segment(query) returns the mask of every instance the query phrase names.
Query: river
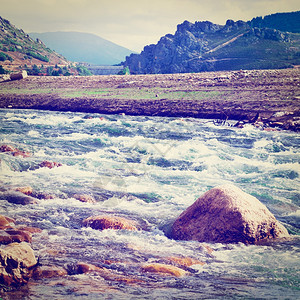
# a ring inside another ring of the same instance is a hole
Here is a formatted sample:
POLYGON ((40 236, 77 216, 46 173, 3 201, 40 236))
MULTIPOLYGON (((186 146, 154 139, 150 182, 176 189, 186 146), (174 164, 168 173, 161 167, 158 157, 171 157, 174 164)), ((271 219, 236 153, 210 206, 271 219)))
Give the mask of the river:
POLYGON ((15 218, 20 223, 40 228, 42 232, 34 235, 32 245, 40 264, 62 266, 69 270, 69 275, 64 277, 32 280, 25 286, 7 291, 0 296, 4 299, 214 299, 300 299, 299 176, 299 134, 287 131, 266 132, 249 125, 239 129, 229 126, 217 126, 210 120, 76 113, 1 109, 0 145, 8 144, 30 152, 32 156, 24 158, 0 152, 1 166, 0 182, 5 187, 31 186, 34 190, 55 195, 54 199, 40 200, 38 204, 26 205, 11 204, 4 200, 0 201, 0 214, 15 218), (262 245, 224 244, 205 243, 214 250, 210 254, 201 243, 193 241, 176 241, 168 238, 165 233, 168 227, 179 214, 205 192, 212 188, 225 183, 232 183, 260 200, 290 232, 291 240, 271 242, 262 245), (82 226, 82 220, 88 217, 107 213, 132 218, 145 223, 148 230, 132 231, 96 230, 82 226), (187 268, 188 275, 181 277, 165 276, 141 271, 141 265, 151 262, 161 262, 173 256, 186 256, 205 262, 187 268), (138 279, 135 283, 125 283, 102 277, 97 273, 83 274, 72 274, 72 266, 78 262, 84 262, 107 268, 115 274, 138 279), (80 202, 72 196, 77 193, 92 195, 97 203, 80 202), (63 166, 52 168, 36 168, 44 160, 58 162, 63 166))

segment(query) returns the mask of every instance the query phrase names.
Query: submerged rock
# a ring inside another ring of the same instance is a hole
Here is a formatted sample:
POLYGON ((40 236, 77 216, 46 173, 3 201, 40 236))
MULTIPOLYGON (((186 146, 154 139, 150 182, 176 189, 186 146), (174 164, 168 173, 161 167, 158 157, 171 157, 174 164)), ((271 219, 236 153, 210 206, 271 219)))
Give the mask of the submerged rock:
POLYGON ((15 220, 11 218, 1 215, 0 216, 0 229, 10 228, 10 227, 14 226, 15 222, 15 220))
POLYGON ((188 274, 188 272, 182 269, 175 266, 159 263, 152 263, 150 264, 146 264, 143 266, 142 267, 142 271, 147 272, 157 273, 167 275, 171 275, 176 277, 180 277, 184 276, 188 274))
POLYGON ((83 220, 83 225, 87 227, 91 227, 91 228, 100 230, 109 229, 119 230, 120 229, 131 230, 135 231, 138 230, 139 226, 135 221, 127 219, 122 217, 105 215, 100 215, 102 216, 93 216, 83 220))
POLYGON ((200 261, 196 259, 189 257, 182 257, 172 256, 167 259, 181 266, 185 267, 189 267, 193 265, 205 265, 205 262, 200 261))
POLYGON ((285 227, 278 222, 270 211, 256 198, 244 192, 233 185, 229 184, 214 188, 207 192, 181 214, 173 224, 171 232, 171 237, 179 240, 196 240, 202 242, 240 243, 253 244, 268 239, 288 237, 289 235, 285 227))
POLYGON ((11 203, 18 204, 26 205, 29 204, 34 204, 38 203, 38 201, 37 199, 30 196, 26 195, 21 192, 15 191, 8 191, 6 192, 0 193, 0 199, 2 200, 6 200, 11 203))
POLYGON ((73 197, 74 198, 77 200, 82 201, 80 202, 91 203, 96 203, 96 201, 94 197, 90 195, 84 194, 74 194, 73 197))
POLYGON ((138 278, 132 277, 127 275, 123 275, 112 270, 108 269, 104 267, 99 267, 92 264, 85 263, 83 262, 79 262, 75 267, 75 271, 77 274, 96 273, 104 279, 108 281, 113 281, 120 282, 128 284, 132 284, 139 283, 144 282, 138 278))
POLYGON ((33 272, 32 277, 35 279, 49 278, 65 276, 69 274, 68 273, 67 270, 62 267, 56 266, 38 266, 33 272))
POLYGON ((28 226, 24 225, 17 225, 16 227, 16 222, 14 219, 0 215, 0 244, 7 244, 15 242, 29 242, 29 244, 32 240, 32 234, 36 233, 40 233, 42 230, 38 228, 28 226))
POLYGON ((29 242, 29 244, 32 240, 32 236, 30 232, 25 230, 8 228, 10 229, 2 230, 0 230, 0 244, 8 244, 16 242, 29 242))
POLYGON ((55 167, 59 167, 63 165, 61 163, 46 161, 44 161, 40 163, 39 166, 40 167, 46 167, 50 169, 54 168, 55 167))
POLYGON ((32 195, 33 191, 32 187, 28 186, 24 187, 20 187, 16 188, 16 191, 18 191, 26 195, 32 195))
POLYGON ((28 152, 19 150, 19 149, 14 147, 10 145, 5 145, 7 144, 0 146, 0 152, 6 152, 12 154, 13 156, 17 156, 28 157, 32 155, 28 152))
POLYGON ((15 286, 21 284, 27 283, 31 276, 31 268, 37 264, 37 261, 35 257, 34 252, 31 247, 27 243, 23 242, 24 243, 13 243, 9 245, 5 248, 0 250, 0 282, 6 285, 11 286, 11 285, 15 286))

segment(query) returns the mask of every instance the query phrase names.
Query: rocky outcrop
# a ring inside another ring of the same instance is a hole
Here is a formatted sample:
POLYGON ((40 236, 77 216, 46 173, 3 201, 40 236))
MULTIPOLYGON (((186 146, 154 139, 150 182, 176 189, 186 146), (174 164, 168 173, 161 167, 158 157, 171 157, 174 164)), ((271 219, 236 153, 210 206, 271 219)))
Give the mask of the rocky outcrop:
POLYGON ((83 220, 83 224, 84 226, 99 230, 111 229, 118 230, 122 229, 135 231, 139 229, 139 226, 137 222, 122 217, 105 215, 100 215, 102 216, 93 216, 83 220))
MULTIPOLYGON (((284 66, 278 62, 278 57, 282 57, 281 61, 286 61, 285 66, 289 66, 293 61, 293 59, 287 59, 286 52, 286 43, 290 41, 291 36, 287 33, 281 32, 275 29, 265 28, 251 28, 250 25, 243 21, 238 21, 228 20, 224 26, 211 23, 207 21, 193 23, 185 21, 177 26, 177 30, 174 35, 168 34, 161 38, 158 43, 146 46, 140 54, 131 54, 124 63, 124 67, 129 67, 131 74, 150 74, 183 73, 209 71, 269 68, 280 68, 284 66), (270 54, 269 47, 274 49, 275 53, 270 54), (258 50, 253 49, 254 42, 258 50), (265 62, 269 60, 268 65, 265 62), (277 43, 275 47, 273 43, 277 43)), ((294 58, 293 50, 288 50, 294 58)))
POLYGON ((27 283, 31 276, 31 268, 37 264, 37 261, 35 257, 34 252, 28 243, 13 243, 0 250, 0 282, 6 285, 11 286, 16 286, 22 284, 27 283))
POLYGON ((202 242, 236 243, 241 242, 248 244, 254 244, 269 239, 288 237, 289 235, 284 226, 280 224, 266 207, 256 198, 244 192, 233 185, 229 184, 214 188, 207 192, 181 214, 173 224, 171 235, 174 239, 183 240, 196 240, 202 242))

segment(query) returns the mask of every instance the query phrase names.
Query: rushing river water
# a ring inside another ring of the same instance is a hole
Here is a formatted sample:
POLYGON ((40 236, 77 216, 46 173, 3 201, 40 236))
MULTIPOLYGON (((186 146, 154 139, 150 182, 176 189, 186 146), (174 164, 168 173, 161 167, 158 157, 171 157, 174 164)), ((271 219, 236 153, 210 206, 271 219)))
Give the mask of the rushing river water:
POLYGON ((42 265, 65 266, 71 275, 57 278, 32 280, 27 285, 0 295, 5 299, 235 299, 300 299, 299 218, 299 135, 288 131, 266 132, 250 126, 240 129, 227 126, 217 126, 207 120, 87 114, 0 109, 1 125, 0 144, 8 144, 30 152, 33 156, 26 158, 1 153, 1 183, 6 187, 31 186, 34 190, 55 195, 54 199, 40 200, 38 204, 26 205, 11 204, 4 200, 0 201, 0 214, 15 218, 20 223, 41 228, 43 233, 34 234, 32 246, 42 265), (232 183, 258 198, 289 229, 291 240, 274 242, 258 246, 207 244, 214 250, 210 255, 200 243, 170 240, 164 233, 169 224, 186 208, 205 192, 214 187, 226 183, 232 183), (80 226, 84 218, 106 213, 116 214, 142 221, 147 225, 148 231, 105 230, 100 231, 80 226), (207 263, 194 265, 187 269, 189 275, 181 277, 165 276, 140 271, 145 262, 165 262, 167 257, 182 256, 194 258, 207 263), (71 272, 72 266, 80 261, 108 268, 112 273, 140 280, 134 283, 121 282, 99 276, 95 273, 78 275, 71 272), (83 203, 71 196, 77 193, 92 195, 98 203, 83 203), (52 169, 35 167, 44 160, 59 162, 63 165, 52 169))

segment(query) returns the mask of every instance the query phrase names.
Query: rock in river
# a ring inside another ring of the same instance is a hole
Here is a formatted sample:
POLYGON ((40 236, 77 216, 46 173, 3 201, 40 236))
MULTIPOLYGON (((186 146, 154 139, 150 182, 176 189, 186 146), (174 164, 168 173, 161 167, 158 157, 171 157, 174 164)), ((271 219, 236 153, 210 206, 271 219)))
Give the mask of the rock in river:
POLYGON ((0 192, 0 200, 6 200, 11 203, 25 205, 38 203, 38 201, 37 199, 17 191, 9 191, 5 192, 0 192))
POLYGON ((83 220, 83 224, 84 226, 88 226, 94 229, 102 230, 107 229, 113 229, 117 230, 121 229, 130 230, 138 230, 138 225, 135 221, 131 220, 122 217, 116 216, 102 215, 100 216, 93 216, 83 220))
POLYGON ((3 249, 0 249, 0 282, 6 285, 17 285, 27 283, 27 282, 31 276, 31 268, 37 264, 37 261, 35 257, 34 252, 28 243, 23 242, 21 243, 14 243, 10 244, 3 249))
POLYGON ((278 222, 270 211, 256 198, 244 192, 234 185, 227 184, 212 189, 203 195, 180 215, 173 224, 171 234, 172 238, 180 240, 196 240, 202 242, 240 243, 253 244, 263 240, 275 238, 288 237, 289 235, 285 227, 278 222))

